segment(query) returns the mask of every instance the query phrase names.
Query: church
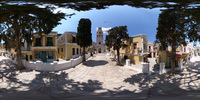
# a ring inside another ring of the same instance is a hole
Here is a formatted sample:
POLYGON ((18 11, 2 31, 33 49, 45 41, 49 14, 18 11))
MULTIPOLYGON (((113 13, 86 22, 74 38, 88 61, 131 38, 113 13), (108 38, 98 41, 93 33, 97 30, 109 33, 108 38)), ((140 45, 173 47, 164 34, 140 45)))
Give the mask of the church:
POLYGON ((102 27, 98 27, 97 33, 96 36, 96 43, 93 43, 92 45, 95 49, 97 54, 98 53, 104 53, 106 49, 105 45, 103 41, 104 41, 104 38, 103 34, 102 27))

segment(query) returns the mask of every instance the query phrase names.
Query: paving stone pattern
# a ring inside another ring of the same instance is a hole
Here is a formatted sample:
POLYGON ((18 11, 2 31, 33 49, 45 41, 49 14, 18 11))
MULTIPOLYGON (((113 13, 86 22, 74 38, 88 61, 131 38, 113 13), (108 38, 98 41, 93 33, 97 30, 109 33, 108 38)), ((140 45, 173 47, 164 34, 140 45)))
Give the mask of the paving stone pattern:
POLYGON ((111 58, 105 54, 98 54, 93 57, 89 58, 84 65, 82 64, 70 69, 57 72, 42 72, 26 69, 21 71, 17 71, 16 66, 8 59, 0 56, 0 93, 12 93, 25 95, 29 95, 46 94, 57 97, 66 97, 84 95, 92 95, 115 96, 129 96, 134 97, 138 96, 142 97, 151 96, 158 96, 179 95, 183 95, 189 93, 199 93, 200 89, 200 60, 189 64, 189 66, 185 68, 183 72, 179 72, 175 75, 163 74, 164 75, 154 74, 151 75, 147 74, 139 74, 135 71, 129 69, 122 66, 117 66, 115 61, 111 58))

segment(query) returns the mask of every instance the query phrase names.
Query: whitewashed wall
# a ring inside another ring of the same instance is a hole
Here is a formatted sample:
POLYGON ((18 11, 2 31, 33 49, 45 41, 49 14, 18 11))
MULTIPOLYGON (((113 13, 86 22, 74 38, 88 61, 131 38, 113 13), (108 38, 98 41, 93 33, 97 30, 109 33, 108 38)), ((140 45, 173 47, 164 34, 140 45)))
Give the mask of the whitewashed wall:
MULTIPOLYGON (((40 71, 59 71, 71 68, 81 63, 82 61, 82 56, 79 57, 75 59, 70 59, 69 61, 59 62, 55 61, 52 63, 43 63, 42 61, 38 61, 34 62, 30 61, 22 60, 23 64, 26 68, 40 71)), ((90 56, 90 54, 87 54, 86 57, 87 60, 90 56)))

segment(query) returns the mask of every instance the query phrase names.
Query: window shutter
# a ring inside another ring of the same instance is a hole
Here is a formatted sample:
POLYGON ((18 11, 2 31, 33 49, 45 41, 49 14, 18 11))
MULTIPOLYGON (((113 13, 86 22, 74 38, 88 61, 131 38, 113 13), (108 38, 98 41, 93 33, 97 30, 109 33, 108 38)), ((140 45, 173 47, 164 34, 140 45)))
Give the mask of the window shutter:
POLYGON ((48 52, 47 50, 46 52, 46 56, 49 60, 48 52))
POLYGON ((52 59, 54 59, 54 51, 52 51, 52 59))
POLYGON ((39 58, 41 58, 42 54, 41 50, 40 52, 40 54, 39 58))

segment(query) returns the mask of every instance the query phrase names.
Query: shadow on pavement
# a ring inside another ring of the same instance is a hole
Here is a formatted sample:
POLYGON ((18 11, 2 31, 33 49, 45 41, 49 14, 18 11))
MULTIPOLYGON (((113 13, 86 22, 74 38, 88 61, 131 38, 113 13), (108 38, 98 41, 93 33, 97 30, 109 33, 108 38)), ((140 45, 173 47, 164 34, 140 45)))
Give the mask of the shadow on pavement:
POLYGON ((108 64, 108 61, 104 60, 90 60, 86 61, 86 66, 89 67, 102 66, 108 64))
MULTIPOLYGON (((57 98, 76 98, 82 96, 90 96, 113 97, 139 97, 162 96, 171 96, 184 95, 188 93, 199 93, 199 85, 195 83, 199 82, 199 73, 200 69, 199 67, 200 62, 196 62, 196 66, 191 67, 187 67, 188 71, 184 71, 180 73, 173 75, 164 74, 164 75, 155 74, 151 75, 145 74, 140 74, 132 75, 131 77, 124 79, 124 82, 134 85, 139 85, 138 89, 131 91, 125 89, 121 89, 124 87, 117 87, 111 90, 109 89, 103 88, 102 83, 97 80, 87 80, 87 82, 81 82, 73 80, 68 78, 68 74, 64 71, 54 72, 41 72, 25 69, 21 71, 17 71, 15 66, 8 60, 4 60, 0 62, 0 63, 8 66, 9 67, 1 66, 0 69, 0 99, 9 94, 14 96, 15 95, 26 97, 39 96, 37 97, 43 96, 57 98)), ((109 63, 103 60, 102 60, 94 62, 96 63, 87 66, 93 67, 96 65, 104 65, 109 63)), ((94 60, 88 60, 93 61, 94 60)))

